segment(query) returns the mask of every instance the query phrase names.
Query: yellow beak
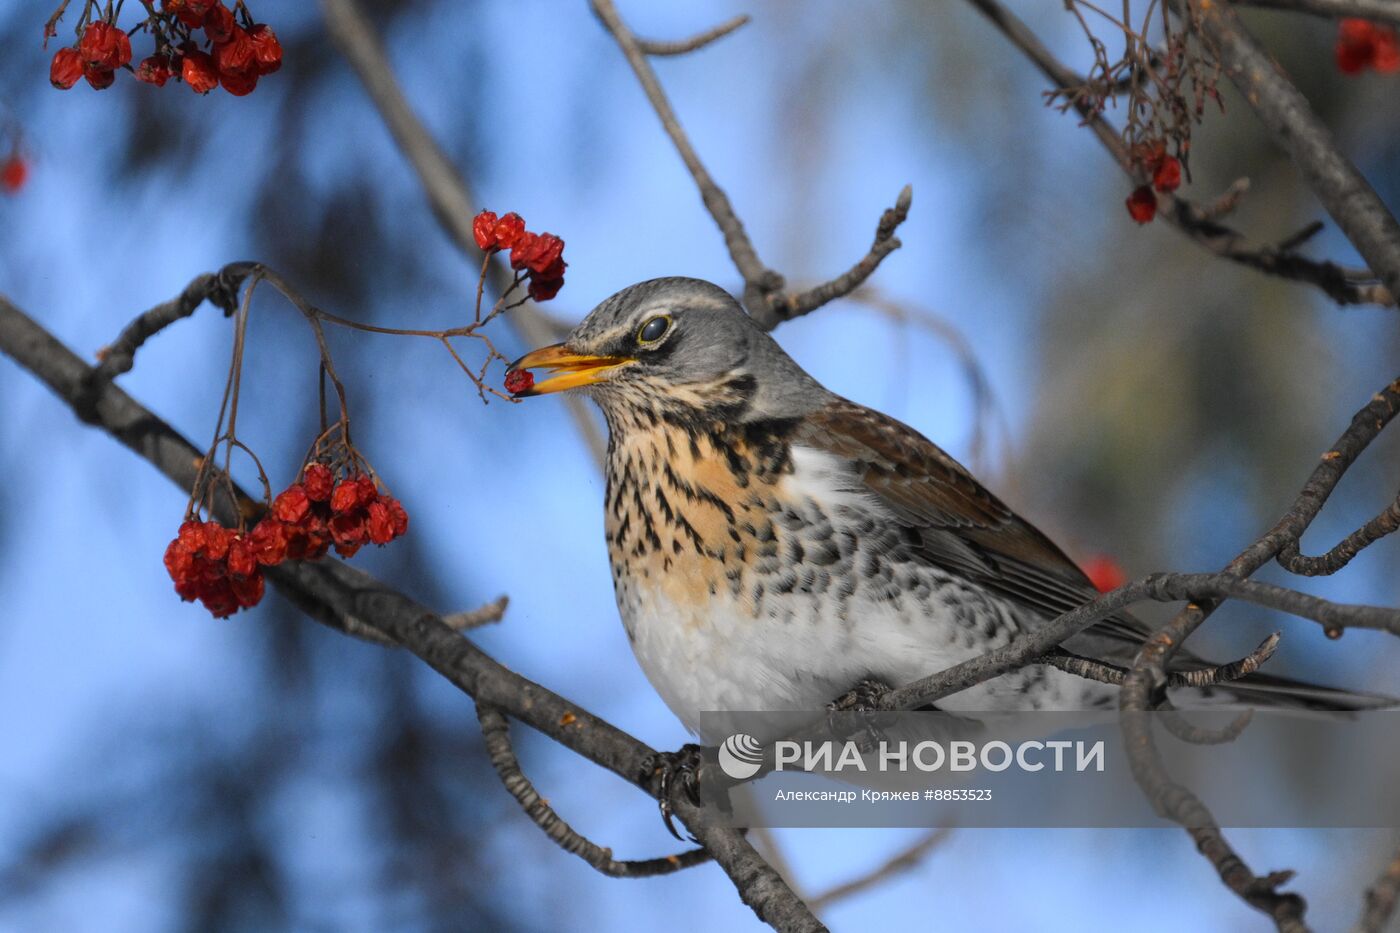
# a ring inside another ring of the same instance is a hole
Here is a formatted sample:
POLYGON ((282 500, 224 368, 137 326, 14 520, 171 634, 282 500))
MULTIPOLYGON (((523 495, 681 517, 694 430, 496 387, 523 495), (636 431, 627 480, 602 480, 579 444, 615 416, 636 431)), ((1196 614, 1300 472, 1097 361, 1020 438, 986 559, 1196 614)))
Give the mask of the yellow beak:
POLYGON ((507 372, 507 377, 514 373, 540 368, 559 374, 512 393, 515 397, 527 397, 553 393, 590 385, 603 380, 607 372, 635 361, 625 357, 597 356, 573 353, 561 343, 534 350, 512 363, 507 372))

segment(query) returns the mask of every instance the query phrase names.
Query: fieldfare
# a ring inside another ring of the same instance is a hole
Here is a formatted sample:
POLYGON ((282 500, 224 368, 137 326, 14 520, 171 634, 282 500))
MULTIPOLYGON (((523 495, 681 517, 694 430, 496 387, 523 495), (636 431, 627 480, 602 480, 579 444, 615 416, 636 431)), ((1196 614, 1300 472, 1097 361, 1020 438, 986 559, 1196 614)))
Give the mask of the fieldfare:
MULTIPOLYGON (((654 687, 686 726, 713 745, 725 738, 701 722, 700 711, 818 710, 859 683, 903 685, 1001 646, 1097 595, 1089 579, 1054 543, 988 492, 963 466, 909 426, 831 393, 794 362, 721 287, 690 278, 661 278, 631 286, 600 303, 563 342, 528 353, 511 370, 543 369, 554 374, 517 394, 527 397, 580 388, 597 402, 609 425, 604 522, 617 604, 635 655, 654 687)), ((1118 688, 1034 664, 941 700, 938 708, 955 711, 1112 708, 1118 688)), ((1341 708, 1372 704, 1369 699, 1256 674, 1228 686, 1229 694, 1252 703, 1341 708)), ((1121 666, 1128 663, 1150 630, 1125 613, 1097 624, 1064 645, 1072 653, 1121 666)), ((1205 663, 1182 653, 1183 666, 1205 663)))

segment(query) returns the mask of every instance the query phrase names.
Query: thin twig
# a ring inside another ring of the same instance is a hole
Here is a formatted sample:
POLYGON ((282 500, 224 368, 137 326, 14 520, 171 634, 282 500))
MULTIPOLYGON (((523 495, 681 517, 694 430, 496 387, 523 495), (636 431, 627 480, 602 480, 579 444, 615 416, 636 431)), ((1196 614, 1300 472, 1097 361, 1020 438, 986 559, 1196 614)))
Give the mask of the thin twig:
POLYGON ((870 871, 833 887, 811 898, 808 902, 812 909, 820 911, 834 903, 860 893, 899 875, 917 868, 928 855, 946 840, 951 833, 951 829, 943 827, 924 834, 911 845, 900 851, 870 871))
POLYGON ((767 315, 755 315, 756 320, 769 330, 783 321, 804 315, 840 297, 847 295, 866 281, 889 254, 900 248, 902 242, 893 235, 897 228, 907 219, 912 200, 912 187, 906 184, 898 195, 894 206, 884 212, 877 226, 871 247, 866 255, 846 272, 829 281, 794 295, 787 296, 778 307, 776 317, 770 321, 767 315))
POLYGON ((597 845, 569 826, 540 795, 522 771, 511 744, 508 720, 498 708, 477 702, 476 708, 485 746, 490 760, 507 791, 513 796, 530 819, 544 832, 547 837, 565 851, 575 855, 604 875, 621 878, 640 878, 669 874, 709 861, 709 855, 704 848, 691 849, 674 855, 642 860, 614 860, 610 849, 597 845))
POLYGON ((746 14, 740 14, 706 31, 684 40, 674 41, 658 41, 637 37, 637 45, 645 55, 659 57, 683 55, 700 49, 737 30, 750 22, 750 17, 746 14))
POLYGON ((1315 557, 1302 555, 1297 540, 1291 541, 1284 545, 1277 557, 1278 563, 1292 573, 1309 576, 1330 575, 1345 567, 1360 551, 1384 537, 1400 529, 1400 496, 1384 510, 1368 521, 1324 554, 1315 557))
POLYGON ((443 622, 456 631, 463 632, 498 622, 503 618, 509 603, 509 596, 503 595, 495 600, 473 610, 454 613, 443 616, 443 622))
POLYGON ((1374 883, 1366 892, 1363 913, 1353 933, 1381 933, 1387 928, 1394 913, 1400 894, 1400 850, 1397 850, 1374 883))

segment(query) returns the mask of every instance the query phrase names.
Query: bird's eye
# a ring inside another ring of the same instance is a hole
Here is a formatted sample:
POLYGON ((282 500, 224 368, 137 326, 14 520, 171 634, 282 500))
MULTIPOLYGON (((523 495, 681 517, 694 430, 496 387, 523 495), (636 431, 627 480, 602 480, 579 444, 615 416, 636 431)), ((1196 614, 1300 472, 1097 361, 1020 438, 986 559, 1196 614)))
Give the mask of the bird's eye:
POLYGON ((672 322, 670 317, 663 315, 658 315, 647 320, 638 331, 637 340, 639 344, 648 344, 657 342, 669 331, 672 322))

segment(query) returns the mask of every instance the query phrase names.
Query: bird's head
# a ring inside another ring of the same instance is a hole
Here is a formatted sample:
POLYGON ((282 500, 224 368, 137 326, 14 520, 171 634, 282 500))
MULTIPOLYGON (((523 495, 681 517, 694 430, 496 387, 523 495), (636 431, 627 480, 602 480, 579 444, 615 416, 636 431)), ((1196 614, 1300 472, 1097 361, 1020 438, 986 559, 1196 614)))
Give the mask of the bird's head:
POLYGON ((563 342, 530 352, 512 364, 509 371, 545 370, 551 375, 514 394, 524 398, 580 388, 593 397, 613 422, 616 414, 645 412, 721 418, 794 416, 820 402, 827 393, 752 321, 735 299, 716 285, 696 279, 674 277, 649 280, 620 291, 596 306, 563 342))

